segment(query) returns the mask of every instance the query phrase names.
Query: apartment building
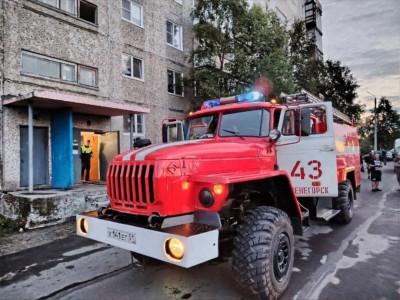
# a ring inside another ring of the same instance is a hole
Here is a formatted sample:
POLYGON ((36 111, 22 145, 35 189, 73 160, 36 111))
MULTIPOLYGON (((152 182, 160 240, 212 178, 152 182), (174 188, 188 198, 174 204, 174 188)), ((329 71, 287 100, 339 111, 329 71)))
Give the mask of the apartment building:
POLYGON ((321 60, 323 56, 322 39, 322 25, 321 21, 322 11, 322 7, 319 0, 248 0, 249 5, 258 5, 264 8, 266 7, 275 12, 282 22, 287 28, 291 27, 296 19, 304 20, 306 24, 306 29, 310 40, 313 40, 316 47, 316 54, 321 60))
MULTIPOLYGON (((192 68, 189 58, 193 48, 192 19, 190 15, 196 0, 187 0, 0 0, 0 97, 0 190, 7 191, 30 188, 69 188, 81 182, 80 146, 90 139, 94 155, 91 161, 90 180, 104 180, 109 162, 117 154, 130 149, 134 137, 147 137, 155 144, 161 143, 161 121, 165 118, 186 115, 191 108, 193 92, 185 87, 182 80, 192 68)), ((307 28, 311 31, 317 23, 315 12, 321 12, 318 0, 247 0, 250 5, 267 6, 275 11, 284 24, 290 26, 295 18, 314 17, 307 28)))
POLYGON ((188 59, 192 46, 192 21, 190 15, 193 5, 192 0, 87 0, 0 0, 0 33, 1 37, 0 54, 0 91, 1 99, 0 162, 0 189, 4 191, 23 189, 33 186, 37 188, 69 188, 81 181, 79 151, 83 142, 90 139, 93 153, 90 180, 105 179, 108 164, 114 155, 130 149, 132 137, 148 137, 154 144, 161 142, 161 120, 168 117, 186 114, 191 106, 191 92, 186 90, 181 79, 192 69, 188 59))

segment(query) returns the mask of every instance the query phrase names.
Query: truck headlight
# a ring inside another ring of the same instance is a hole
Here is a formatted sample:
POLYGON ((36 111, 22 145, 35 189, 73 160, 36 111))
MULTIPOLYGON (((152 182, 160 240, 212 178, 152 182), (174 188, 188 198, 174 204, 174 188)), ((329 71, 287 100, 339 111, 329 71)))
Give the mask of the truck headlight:
POLYGON ((78 230, 82 235, 86 235, 88 232, 89 227, 88 222, 85 218, 79 218, 78 223, 78 230))
POLYGON ((183 242, 178 239, 179 238, 168 238, 165 242, 165 250, 166 256, 170 259, 179 261, 183 259, 184 253, 184 246, 183 242))
POLYGON ((199 195, 199 200, 201 204, 205 207, 209 207, 213 205, 214 203, 214 196, 210 189, 206 188, 204 188, 200 190, 199 195))

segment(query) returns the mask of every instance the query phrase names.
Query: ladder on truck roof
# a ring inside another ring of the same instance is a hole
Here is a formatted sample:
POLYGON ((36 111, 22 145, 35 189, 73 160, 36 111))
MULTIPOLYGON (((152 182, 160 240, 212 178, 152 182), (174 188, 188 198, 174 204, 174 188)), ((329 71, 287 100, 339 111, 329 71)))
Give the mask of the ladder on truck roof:
MULTIPOLYGON (((316 103, 323 103, 324 101, 305 90, 301 89, 300 93, 293 94, 287 95, 282 93, 281 98, 285 100, 286 104, 295 104, 316 103)), ((351 119, 346 115, 335 108, 333 108, 333 113, 334 121, 338 123, 344 123, 353 126, 353 123, 351 119)))

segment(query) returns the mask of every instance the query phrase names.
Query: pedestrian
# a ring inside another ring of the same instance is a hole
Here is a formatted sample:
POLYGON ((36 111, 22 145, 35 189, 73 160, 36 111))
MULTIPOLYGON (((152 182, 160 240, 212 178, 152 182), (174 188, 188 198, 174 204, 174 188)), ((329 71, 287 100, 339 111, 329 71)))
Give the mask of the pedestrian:
POLYGON ((369 155, 365 157, 365 162, 367 166, 368 179, 370 179, 370 176, 371 170, 369 166, 373 162, 373 158, 374 152, 372 151, 368 154, 369 155))
POLYGON ((87 144, 81 146, 81 157, 80 155, 81 161, 81 175, 82 181, 91 181, 89 180, 90 168, 90 162, 91 158, 93 155, 92 149, 90 146, 90 140, 87 140, 87 144), (85 178, 84 176, 85 174, 85 178))
POLYGON ((387 153, 385 149, 383 149, 382 152, 382 157, 384 165, 386 166, 387 159, 386 155, 387 153))
POLYGON ((379 155, 377 152, 375 155, 374 153, 374 158, 372 162, 370 162, 369 166, 371 170, 371 178, 372 192, 382 191, 383 190, 379 189, 379 183, 381 180, 381 173, 382 163, 380 160, 379 155))

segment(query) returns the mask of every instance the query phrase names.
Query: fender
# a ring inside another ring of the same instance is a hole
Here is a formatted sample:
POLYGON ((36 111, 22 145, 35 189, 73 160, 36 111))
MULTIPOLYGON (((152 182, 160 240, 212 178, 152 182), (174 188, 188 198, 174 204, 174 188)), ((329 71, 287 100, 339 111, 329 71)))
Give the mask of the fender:
POLYGON ((277 170, 275 171, 271 171, 267 173, 241 172, 217 174, 190 175, 188 178, 188 181, 199 183, 222 184, 233 184, 237 183, 255 181, 271 179, 276 178, 284 178, 286 181, 289 188, 286 192, 290 193, 294 203, 296 210, 296 217, 302 219, 302 214, 300 206, 297 198, 294 191, 291 181, 287 172, 283 170, 277 170))

